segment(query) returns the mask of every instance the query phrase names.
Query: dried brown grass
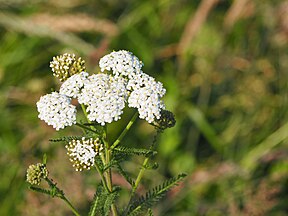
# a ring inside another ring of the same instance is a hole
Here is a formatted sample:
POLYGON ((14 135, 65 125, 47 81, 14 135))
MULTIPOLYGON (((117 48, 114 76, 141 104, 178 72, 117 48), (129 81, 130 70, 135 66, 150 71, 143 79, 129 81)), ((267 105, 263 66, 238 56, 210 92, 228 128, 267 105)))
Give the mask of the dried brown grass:
POLYGON ((57 31, 72 32, 76 33, 81 32, 98 32, 108 36, 112 37, 117 35, 119 31, 118 27, 115 24, 108 20, 102 19, 98 19, 90 16, 86 14, 74 14, 56 15, 45 13, 39 13, 26 18, 31 22, 35 24, 40 25, 49 26, 52 30, 57 31))

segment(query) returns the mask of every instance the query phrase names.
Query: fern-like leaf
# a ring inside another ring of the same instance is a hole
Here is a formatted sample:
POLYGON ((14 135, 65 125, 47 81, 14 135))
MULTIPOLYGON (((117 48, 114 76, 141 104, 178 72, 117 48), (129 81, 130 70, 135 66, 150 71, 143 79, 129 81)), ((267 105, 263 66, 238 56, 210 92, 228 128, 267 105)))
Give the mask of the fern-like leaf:
POLYGON ((100 157, 95 157, 95 163, 99 168, 102 173, 104 172, 104 168, 103 163, 100 157))
POLYGON ((62 137, 54 139, 49 139, 50 142, 69 142, 75 139, 80 139, 83 137, 79 136, 66 136, 62 137))
POLYGON ((119 146, 121 147, 114 148, 113 151, 127 155, 145 155, 143 156, 147 157, 157 154, 157 152, 155 151, 149 150, 151 149, 147 149, 135 148, 127 147, 119 146))
POLYGON ((97 190, 94 196, 92 204, 88 215, 91 216, 104 215, 104 211, 103 207, 107 198, 107 193, 102 185, 99 185, 97 188, 97 190))
POLYGON ((146 169, 151 169, 149 170, 154 169, 154 170, 157 169, 159 166, 159 164, 156 162, 152 164, 147 164, 147 165, 143 167, 146 169))
POLYGON ((92 204, 88 215, 91 216, 97 216, 99 215, 104 216, 108 216, 110 212, 111 206, 119 195, 120 188, 118 187, 114 187, 112 192, 111 193, 107 192, 103 186, 101 185, 100 184, 97 188, 96 194, 94 196, 92 204))
POLYGON ((46 189, 40 188, 33 186, 29 186, 29 189, 33 190, 33 191, 41 193, 46 194, 50 196, 51 195, 51 191, 46 189))
POLYGON ((112 192, 108 194, 104 205, 103 207, 104 211, 104 215, 107 216, 108 216, 110 211, 111 205, 115 203, 116 199, 119 195, 120 187, 114 187, 112 192))
POLYGON ((104 172, 110 168, 114 167, 118 167, 116 166, 125 159, 118 157, 113 157, 113 159, 107 164, 103 167, 103 172, 104 172))
POLYGON ((116 167, 119 172, 131 186, 133 186, 135 182, 134 181, 123 169, 119 164, 116 166, 116 167))
POLYGON ((181 174, 176 177, 170 179, 166 181, 162 184, 158 186, 147 192, 146 195, 141 197, 130 205, 129 207, 128 205, 128 213, 125 215, 132 216, 137 215, 144 211, 148 209, 158 202, 166 193, 169 190, 174 186, 175 186, 187 175, 185 174, 181 174))

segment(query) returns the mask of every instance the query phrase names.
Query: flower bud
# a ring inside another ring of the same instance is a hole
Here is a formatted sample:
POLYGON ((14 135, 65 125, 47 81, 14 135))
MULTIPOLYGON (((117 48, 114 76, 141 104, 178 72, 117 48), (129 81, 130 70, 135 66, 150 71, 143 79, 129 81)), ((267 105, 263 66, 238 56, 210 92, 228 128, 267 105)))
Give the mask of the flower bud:
POLYGON ((72 54, 65 53, 65 54, 54 57, 53 56, 53 61, 50 62, 50 66, 53 72, 53 75, 58 78, 62 82, 66 80, 70 77, 75 74, 77 74, 86 70, 85 65, 85 61, 80 58, 82 57, 80 57, 77 59, 76 60, 75 54, 70 55, 72 54))
POLYGON ((26 181, 31 184, 34 185, 39 185, 41 181, 42 177, 43 179, 47 178, 48 174, 48 171, 45 165, 41 163, 37 163, 37 164, 30 165, 27 170, 26 177, 26 181))

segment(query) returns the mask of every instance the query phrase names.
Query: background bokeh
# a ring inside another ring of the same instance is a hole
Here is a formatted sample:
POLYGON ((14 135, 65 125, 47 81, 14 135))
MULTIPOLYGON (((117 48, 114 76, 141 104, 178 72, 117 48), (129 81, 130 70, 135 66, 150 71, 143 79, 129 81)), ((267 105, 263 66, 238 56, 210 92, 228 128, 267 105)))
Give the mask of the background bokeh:
MULTIPOLYGON (((49 173, 80 211, 86 215, 98 178, 94 172, 76 173, 70 165, 63 144, 49 142, 50 138, 79 133, 78 129, 68 128, 58 133, 37 118, 36 103, 41 96, 60 86, 53 76, 48 65, 52 57, 66 52, 74 53, 85 59, 89 73, 97 72, 99 58, 113 50, 125 49, 131 51, 145 63, 143 70, 165 84, 167 93, 164 99, 167 107, 176 115, 177 125, 160 135, 158 142, 158 153, 153 161, 159 163, 158 170, 147 171, 139 193, 144 193, 146 186, 157 185, 164 179, 185 171, 188 175, 184 182, 169 193, 153 210, 155 215, 179 216, 202 215, 288 215, 288 209, 288 50, 288 0, 282 0, 158 0, 120 0, 0 0, 0 184, 0 215, 52 215, 72 215, 61 200, 53 199, 29 191, 25 182, 25 172, 28 165, 41 161, 43 153, 47 153, 49 173)), ((125 139, 126 143, 144 148, 152 141, 154 133, 153 128, 140 119, 125 139)), ((132 162, 127 162, 124 168, 135 175, 142 161, 132 158, 132 162)), ((125 118, 114 127, 110 127, 111 139, 117 136, 126 123, 125 118)), ((122 178, 115 175, 114 183, 127 187, 122 178)), ((125 204, 128 200, 119 200, 119 204, 125 204)))

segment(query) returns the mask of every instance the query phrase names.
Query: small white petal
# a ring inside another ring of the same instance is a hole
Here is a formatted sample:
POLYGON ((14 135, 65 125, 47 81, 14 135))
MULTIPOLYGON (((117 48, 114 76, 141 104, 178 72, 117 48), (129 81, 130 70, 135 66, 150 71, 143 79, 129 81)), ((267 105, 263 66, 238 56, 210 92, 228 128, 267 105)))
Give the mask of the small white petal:
POLYGON ((43 120, 49 125, 50 125, 57 130, 62 129, 66 126, 70 126, 76 123, 76 107, 71 104, 71 99, 64 95, 56 92, 52 92, 52 93, 41 97, 39 101, 37 103, 37 109, 39 113, 38 117, 42 120, 43 120))

